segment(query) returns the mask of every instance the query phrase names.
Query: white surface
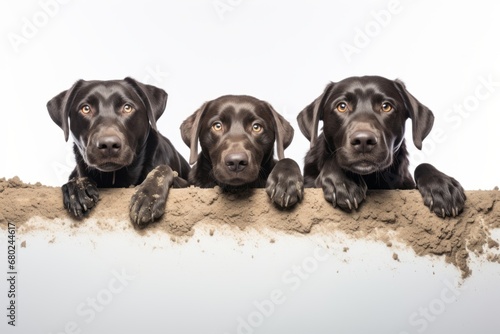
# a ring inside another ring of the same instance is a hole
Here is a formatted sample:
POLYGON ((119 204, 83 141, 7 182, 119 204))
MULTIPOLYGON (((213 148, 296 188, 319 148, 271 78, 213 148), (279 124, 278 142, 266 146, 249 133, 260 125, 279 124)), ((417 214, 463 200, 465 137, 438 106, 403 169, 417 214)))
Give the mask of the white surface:
MULTIPOLYGON (((500 296, 498 264, 472 262, 474 275, 465 281, 461 281, 459 271, 441 258, 418 257, 410 250, 396 243, 391 248, 382 242, 349 239, 344 235, 327 236, 318 234, 292 235, 276 231, 259 232, 249 228, 245 231, 225 226, 196 226, 194 236, 171 239, 165 234, 141 236, 129 230, 120 232, 120 228, 111 233, 98 231, 89 220, 82 228, 54 227, 45 232, 18 229, 18 243, 26 240, 26 247, 18 250, 18 326, 15 331, 7 327, 7 333, 62 333, 95 333, 316 333, 497 333, 500 323, 497 313, 500 296), (393 253, 398 253, 399 261, 393 259, 393 253)), ((2 291, 7 290, 2 281, 2 291)))
MULTIPOLYGON (((227 0, 152 1, 2 0, 0 4, 0 91, 2 96, 0 142, 0 177, 20 176, 23 181, 62 185, 74 166, 70 143, 64 143, 62 131, 51 121, 44 104, 51 98, 80 79, 117 79, 129 76, 163 88, 170 94, 166 112, 158 123, 159 130, 168 137, 185 157, 189 152, 180 138, 178 125, 204 102, 224 94, 249 94, 268 101, 294 125, 296 115, 321 93, 326 83, 354 75, 372 74, 404 79, 410 92, 435 112, 436 124, 421 153, 411 146, 413 167, 425 160, 458 179, 466 189, 491 189, 499 184, 498 159, 500 92, 499 3, 488 0, 470 2, 401 0, 398 6, 389 1, 299 1, 227 0), (341 48, 350 43, 359 52, 347 58, 341 48), (219 15, 213 4, 227 4, 232 9, 219 15), (10 40, 15 34, 26 42, 14 48, 10 40), (360 30, 371 36, 363 39, 360 30)), ((247 233, 208 236, 205 230, 203 236, 188 238, 187 242, 172 242, 165 236, 145 238, 130 233, 77 236, 58 235, 52 244, 42 235, 26 237, 28 246, 19 250, 19 325, 14 330, 1 321, 2 333, 61 333, 68 326, 66 332, 99 333, 391 333, 499 333, 499 265, 480 263, 473 267, 475 274, 460 287, 455 302, 442 304, 450 285, 455 287, 460 273, 441 261, 419 258, 399 249, 400 263, 392 259, 393 250, 384 245, 355 241, 330 244, 335 254, 327 259, 293 292, 282 276, 313 255, 316 248, 331 242, 309 236, 275 236, 276 243, 269 243, 268 238, 247 233), (107 297, 110 284, 116 289, 113 272, 124 270, 135 277, 89 322, 75 310, 89 298, 107 297), (282 291, 285 299, 257 328, 238 328, 238 318, 247 319, 256 311, 254 302, 269 298, 274 289, 282 291), (420 311, 445 304, 442 314, 423 319, 420 311), (150 243, 164 247, 151 249, 150 243)), ((285 154, 301 162, 309 145, 296 126, 295 140, 285 154)), ((4 296, 7 281, 1 280, 0 295, 4 296)), ((0 254, 6 254, 3 237, 0 254)))

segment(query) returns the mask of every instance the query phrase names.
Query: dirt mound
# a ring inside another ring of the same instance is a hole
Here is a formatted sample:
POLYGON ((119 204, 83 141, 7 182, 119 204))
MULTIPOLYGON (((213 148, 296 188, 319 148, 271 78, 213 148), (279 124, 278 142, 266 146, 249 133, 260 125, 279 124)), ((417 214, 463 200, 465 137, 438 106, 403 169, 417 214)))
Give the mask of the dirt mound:
MULTIPOLYGON (((290 233, 329 233, 342 232, 355 238, 368 238, 385 242, 389 247, 392 240, 400 242, 412 248, 418 256, 433 255, 444 256, 446 260, 461 269, 464 278, 471 274, 468 264, 469 254, 473 253, 487 261, 500 262, 500 257, 492 251, 499 248, 499 243, 491 238, 491 230, 500 228, 499 191, 467 191, 466 209, 459 217, 442 219, 438 218, 423 205, 420 194, 415 190, 369 191, 366 201, 357 212, 346 213, 334 208, 324 200, 322 189, 307 189, 302 203, 288 211, 281 210, 271 204, 263 189, 256 189, 238 194, 223 193, 220 189, 201 189, 192 187, 185 189, 172 189, 168 198, 166 215, 157 223, 141 231, 134 230, 130 223, 130 232, 143 234, 164 233, 175 236, 190 236, 198 223, 221 224, 229 224, 242 229, 274 229, 290 233)), ((20 227, 33 217, 41 217, 50 220, 55 224, 62 224, 69 219, 74 229, 86 224, 86 219, 78 220, 70 218, 62 205, 62 196, 60 188, 44 186, 38 183, 33 185, 23 183, 17 178, 0 179, 0 226, 5 229, 7 222, 14 222, 20 227)), ((89 216, 99 218, 96 228, 106 233, 112 233, 114 226, 112 221, 128 221, 128 206, 134 189, 101 189, 99 203, 89 216)))

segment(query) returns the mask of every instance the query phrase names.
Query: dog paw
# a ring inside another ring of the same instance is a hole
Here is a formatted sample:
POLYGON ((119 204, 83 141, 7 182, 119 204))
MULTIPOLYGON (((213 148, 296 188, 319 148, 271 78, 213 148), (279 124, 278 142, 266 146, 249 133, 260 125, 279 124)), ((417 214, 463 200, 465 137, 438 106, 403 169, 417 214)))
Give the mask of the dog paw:
POLYGON ((322 173, 319 178, 324 194, 325 199, 333 205, 333 207, 339 207, 343 210, 347 211, 351 211, 354 209, 358 209, 359 206, 366 197, 367 185, 361 176, 354 176, 354 179, 351 179, 346 176, 342 176, 331 174, 324 174, 322 173))
POLYGON ((148 175, 142 184, 137 187, 135 192, 131 199, 129 215, 131 220, 136 226, 141 228, 146 226, 153 222, 162 216, 165 211, 165 207, 169 189, 173 182, 174 174, 170 167, 165 165, 161 165, 152 170, 148 175))
POLYGON ((269 176, 266 183, 266 191, 273 203, 283 208, 288 208, 293 206, 302 200, 304 191, 304 184, 302 175, 299 167, 295 161, 290 159, 283 159, 278 161, 269 176))
POLYGON ((63 198, 63 202, 66 209, 76 218, 81 218, 91 209, 95 206, 99 199, 99 193, 96 184, 88 178, 84 177, 76 177, 69 180, 67 183, 62 186, 63 198))
POLYGON ((132 221, 137 227, 145 227, 163 215, 165 210, 166 198, 157 193, 153 190, 146 186, 141 185, 132 196, 129 215, 132 221))
POLYGON ((429 164, 420 164, 415 171, 415 178, 417 187, 423 198, 424 204, 430 208, 435 214, 443 218, 447 216, 455 217, 462 212, 465 204, 466 196, 463 188, 457 180, 441 172, 431 165, 429 164))

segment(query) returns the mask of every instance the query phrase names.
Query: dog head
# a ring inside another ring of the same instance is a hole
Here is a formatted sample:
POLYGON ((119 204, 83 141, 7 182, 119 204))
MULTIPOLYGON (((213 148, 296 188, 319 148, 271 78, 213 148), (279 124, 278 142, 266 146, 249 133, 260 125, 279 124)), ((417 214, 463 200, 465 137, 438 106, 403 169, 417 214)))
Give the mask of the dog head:
POLYGON ((122 80, 98 81, 89 81, 79 80, 69 89, 60 93, 47 103, 47 108, 52 119, 57 125, 63 129, 66 142, 71 132, 75 143, 85 162, 89 166, 105 172, 111 172, 129 165, 135 160, 137 152, 145 145, 151 127, 156 130, 156 121, 162 114, 165 108, 167 99, 167 93, 159 88, 141 83, 131 78, 126 78, 122 80))
POLYGON ((270 104, 250 96, 223 96, 212 101, 207 102, 183 122, 181 126, 181 134, 184 141, 191 149, 190 163, 194 164, 198 159, 198 141, 201 146, 201 154, 210 161, 212 168, 211 173, 219 184, 234 186, 240 186, 257 180, 262 164, 273 158, 275 141, 277 148, 279 160, 284 157, 284 149, 291 143, 293 136, 293 129, 289 123, 273 109, 270 104))
POLYGON ((319 121, 323 121, 323 134, 330 150, 342 168, 358 174, 364 175, 385 169, 393 163, 393 156, 404 141, 405 122, 409 117, 412 121, 413 141, 417 148, 421 149, 423 141, 432 128, 434 117, 431 111, 411 95, 400 80, 390 80, 376 76, 351 77, 336 83, 330 83, 321 95, 299 114, 297 120, 302 133, 309 139, 313 148, 318 138, 319 121))

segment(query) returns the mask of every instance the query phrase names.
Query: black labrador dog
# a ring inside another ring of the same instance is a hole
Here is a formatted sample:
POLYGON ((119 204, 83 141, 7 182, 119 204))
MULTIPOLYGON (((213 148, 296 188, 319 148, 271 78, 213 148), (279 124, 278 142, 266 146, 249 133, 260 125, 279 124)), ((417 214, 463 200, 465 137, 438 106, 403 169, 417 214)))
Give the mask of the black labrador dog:
POLYGON ((304 179, 305 187, 322 187, 326 200, 345 210, 357 209, 359 204, 365 199, 367 189, 413 189, 417 187, 423 197, 425 205, 440 216, 457 216, 463 209, 466 197, 463 189, 459 182, 439 171, 430 164, 420 164, 415 171, 415 183, 409 171, 408 153, 404 139, 405 123, 409 117, 412 122, 413 143, 418 149, 422 149, 422 142, 432 129, 434 118, 433 113, 408 92, 403 82, 375 76, 351 77, 335 83, 330 83, 321 95, 301 112, 297 119, 301 131, 311 142, 310 149, 305 158, 304 179), (319 121, 323 121, 323 130, 318 137, 319 121))
POLYGON ((156 122, 163 113, 166 105, 168 95, 164 90, 150 85, 143 84, 129 77, 122 80, 98 81, 79 80, 69 89, 60 93, 46 104, 52 120, 63 130, 67 142, 70 132, 74 141, 74 152, 77 164, 68 181, 62 188, 64 205, 70 213, 79 218, 95 206, 99 198, 98 187, 125 187, 140 185, 131 199, 130 216, 135 225, 142 227, 160 217, 164 212, 166 199, 171 185, 179 187, 187 186, 187 179, 190 167, 183 157, 176 151, 171 142, 157 131, 156 122))
POLYGON ((190 184, 204 188, 218 186, 227 191, 237 191, 241 189, 266 187, 266 191, 274 203, 283 208, 291 207, 303 198, 303 178, 299 167, 295 161, 284 158, 284 150, 292 141, 294 132, 289 122, 276 112, 270 104, 250 96, 231 96, 227 95, 205 103, 181 124, 181 134, 184 141, 191 149, 190 163, 194 165, 189 175, 190 184), (276 142, 279 162, 274 159, 274 146, 276 142), (201 146, 201 153, 198 155, 198 140, 201 146))

